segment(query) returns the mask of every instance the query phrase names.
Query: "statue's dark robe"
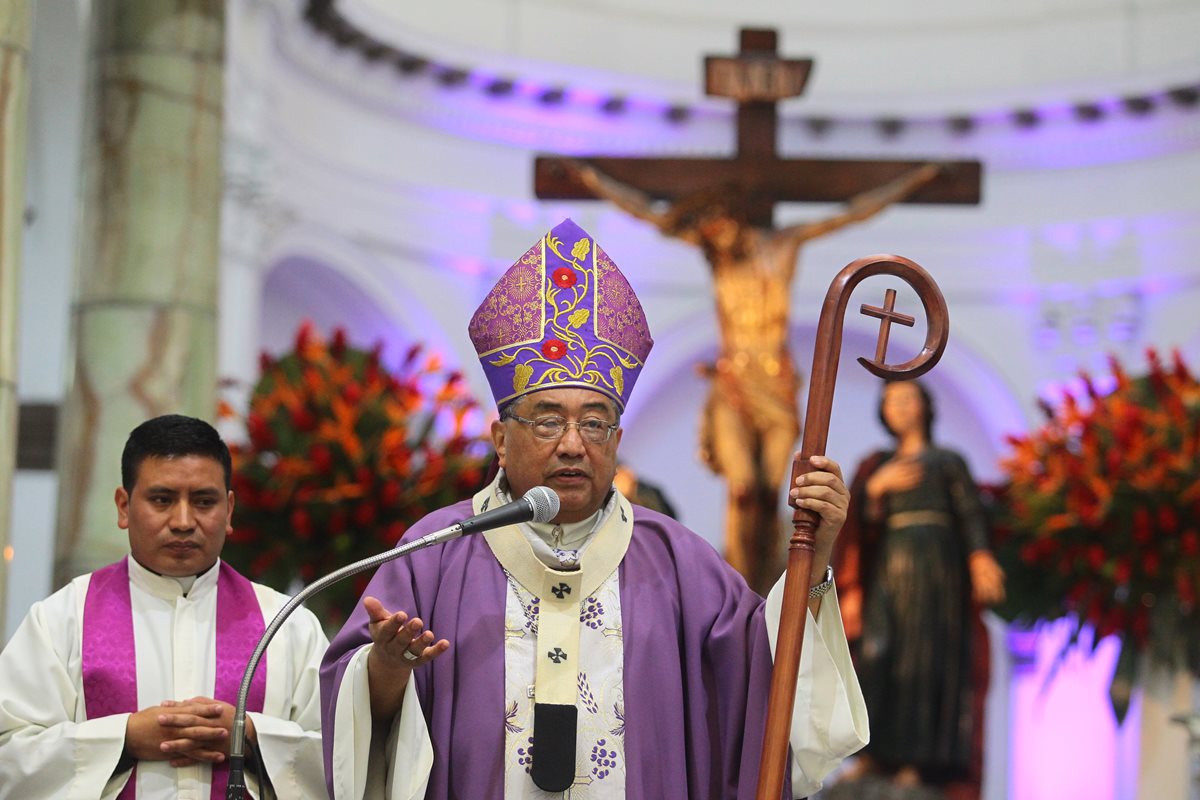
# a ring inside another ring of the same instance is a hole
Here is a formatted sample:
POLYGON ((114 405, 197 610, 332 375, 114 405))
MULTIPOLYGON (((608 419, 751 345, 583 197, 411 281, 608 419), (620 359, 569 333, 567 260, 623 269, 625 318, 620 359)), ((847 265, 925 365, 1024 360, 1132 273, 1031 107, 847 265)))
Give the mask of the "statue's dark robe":
POLYGON ((838 541, 835 569, 843 597, 862 590, 862 633, 850 639, 871 720, 872 740, 867 751, 884 767, 917 766, 926 780, 941 782, 964 780, 977 784, 981 775, 983 701, 988 679, 987 635, 973 600, 967 560, 971 552, 988 548, 988 526, 979 493, 962 457, 952 451, 930 446, 922 455, 923 475, 918 487, 886 496, 880 519, 869 519, 865 486, 872 474, 895 455, 890 451, 876 452, 863 462, 851 483, 851 512, 838 541), (935 512, 946 521, 891 525, 888 520, 904 522, 904 512, 935 512))

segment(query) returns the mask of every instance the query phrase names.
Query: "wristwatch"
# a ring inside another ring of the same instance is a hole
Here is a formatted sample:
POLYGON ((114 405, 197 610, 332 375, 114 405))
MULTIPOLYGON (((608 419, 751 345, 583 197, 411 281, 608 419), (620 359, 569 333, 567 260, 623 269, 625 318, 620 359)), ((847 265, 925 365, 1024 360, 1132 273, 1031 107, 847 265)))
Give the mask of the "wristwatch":
POLYGON ((824 576, 823 581, 810 588, 808 596, 809 600, 815 600, 820 598, 827 594, 833 586, 833 571, 831 566, 827 565, 824 576))

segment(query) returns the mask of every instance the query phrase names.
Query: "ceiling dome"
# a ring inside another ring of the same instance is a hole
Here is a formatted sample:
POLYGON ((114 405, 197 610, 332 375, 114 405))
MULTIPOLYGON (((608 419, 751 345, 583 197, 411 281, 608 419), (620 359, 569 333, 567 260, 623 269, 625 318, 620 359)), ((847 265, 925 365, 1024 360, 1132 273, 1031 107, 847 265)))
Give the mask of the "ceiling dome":
POLYGON ((1038 101, 1042 92, 1060 93, 1102 86, 1115 91, 1145 91, 1173 81, 1195 80, 1200 67, 1194 42, 1200 41, 1200 11, 1193 3, 1151 0, 1045 0, 996 3, 989 0, 866 0, 848 5, 809 0, 743 0, 737 3, 689 0, 591 0, 585 3, 560 0, 463 0, 453 3, 397 3, 392 0, 336 0, 333 7, 352 24, 396 46, 467 66, 529 73, 576 83, 598 82, 601 90, 657 91, 686 101, 699 98, 701 56, 735 52, 739 26, 773 27, 780 32, 781 52, 794 57, 815 57, 818 65, 805 97, 815 105, 847 106, 903 102, 906 111, 923 103, 958 102, 985 93, 995 100, 1038 101))

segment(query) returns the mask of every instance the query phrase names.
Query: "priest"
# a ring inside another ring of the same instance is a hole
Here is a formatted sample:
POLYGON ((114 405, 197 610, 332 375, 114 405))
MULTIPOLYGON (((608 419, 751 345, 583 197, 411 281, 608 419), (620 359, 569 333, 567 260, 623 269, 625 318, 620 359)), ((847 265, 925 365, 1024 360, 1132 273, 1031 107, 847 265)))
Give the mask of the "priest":
MULTIPOLYGON (((321 672, 326 775, 332 798, 515 800, 521 798, 717 800, 754 797, 783 584, 763 601, 705 540, 663 515, 632 504, 613 487, 623 410, 653 343, 641 305, 621 271, 585 231, 566 219, 523 255, 487 295, 468 327, 500 412, 490 431, 501 469, 495 480, 472 499, 430 514, 408 533, 413 538, 509 501, 542 484, 560 497, 560 514, 549 523, 511 526, 437 546, 380 567, 354 614, 329 648, 321 672)), ((813 793, 838 762, 868 741, 866 713, 848 652, 827 560, 849 503, 838 464, 815 456, 812 471, 791 488, 792 499, 820 514, 806 637, 791 735, 791 793, 798 798, 813 793)))
MULTIPOLYGON (((214 428, 202 420, 170 414, 144 422, 131 432, 122 455, 122 484, 115 492, 118 526, 129 531, 130 555, 113 564, 77 579, 32 608, 0 656, 0 798, 58 798, 142 800, 181 798, 204 800, 224 798, 233 708, 246 664, 268 621, 289 599, 267 587, 252 583, 218 559, 234 513, 230 452, 214 428)), ((313 614, 303 609, 291 617, 272 642, 250 688, 247 723, 251 790, 255 797, 268 781, 277 797, 314 798, 325 794, 320 757, 319 666, 327 641, 313 614)))

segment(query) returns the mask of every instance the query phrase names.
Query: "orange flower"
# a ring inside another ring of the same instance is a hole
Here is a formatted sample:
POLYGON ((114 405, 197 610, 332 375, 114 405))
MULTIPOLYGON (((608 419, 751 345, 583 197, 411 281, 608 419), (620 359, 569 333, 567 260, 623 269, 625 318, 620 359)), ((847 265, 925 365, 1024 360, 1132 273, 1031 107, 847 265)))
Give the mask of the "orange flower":
MULTIPOLYGON (((1116 387, 1105 395, 1087 373, 1081 374, 1087 398, 1065 397, 1058 408, 1039 402, 1047 420, 1029 435, 1008 437, 1010 451, 1000 462, 1009 479, 997 502, 998 528, 1009 532, 1000 548, 1000 559, 1023 591, 1012 594, 1005 615, 1029 621, 1071 616, 1073 643, 1084 623, 1097 626, 1098 635, 1121 635, 1124 646, 1155 656, 1170 653, 1200 653, 1200 610, 1195 603, 1200 576, 1200 536, 1194 522, 1200 518, 1200 386, 1176 351, 1168 369, 1155 350, 1147 352, 1148 373, 1134 379, 1112 358, 1109 363, 1116 387)), ((1115 679, 1129 680, 1135 659, 1122 656, 1115 679)), ((1194 658, 1188 667, 1200 673, 1200 660, 1194 658)))
POLYGON ((1078 520, 1074 514, 1068 513, 1060 513, 1047 518, 1041 525, 1040 530, 1043 535, 1049 535, 1072 527, 1076 525, 1078 520))
MULTIPOLYGON (((394 543, 408 526, 430 511, 461 499, 475 487, 462 484, 461 475, 482 475, 483 416, 467 413, 477 407, 459 373, 443 372, 441 357, 414 345, 395 375, 381 363, 381 344, 366 351, 350 343, 344 333, 336 333, 329 348, 308 322, 297 331, 294 352, 262 359, 263 374, 253 391, 245 417, 250 442, 234 444, 239 529, 229 540, 222 556, 252 576, 284 590, 298 576, 303 580, 378 552, 382 544, 394 543)), ((358 602, 352 584, 334 586, 317 601, 317 612, 334 624, 358 602)))

